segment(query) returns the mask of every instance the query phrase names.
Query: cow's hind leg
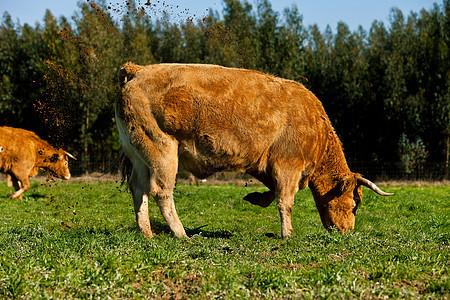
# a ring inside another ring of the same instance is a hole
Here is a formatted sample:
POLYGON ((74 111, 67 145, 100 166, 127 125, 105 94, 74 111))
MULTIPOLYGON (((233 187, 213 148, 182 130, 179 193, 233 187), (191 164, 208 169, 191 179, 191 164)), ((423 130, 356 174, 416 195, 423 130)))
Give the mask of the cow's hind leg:
POLYGON ((133 197, 135 216, 136 214, 136 221, 139 229, 145 237, 150 238, 153 236, 152 234, 148 211, 148 207, 150 188, 150 180, 149 169, 142 161, 136 160, 133 163, 133 167, 131 175, 128 184, 133 197))
POLYGON ((164 149, 158 159, 151 162, 151 168, 150 191, 158 206, 166 222, 176 237, 187 237, 183 226, 177 214, 175 207, 173 195, 173 190, 175 185, 178 166, 177 148, 175 144, 171 145, 165 145, 164 149))
POLYGON ((162 134, 155 140, 144 138, 139 145, 139 155, 145 162, 149 169, 149 188, 151 196, 154 198, 166 222, 176 237, 187 237, 185 231, 176 211, 173 196, 173 191, 175 184, 178 167, 178 146, 176 141, 162 134))
POLYGON ((157 178, 162 178, 158 176, 152 181, 152 194, 165 220, 176 237, 187 237, 183 226, 178 216, 176 211, 174 202, 172 189, 165 184, 160 185, 157 178))

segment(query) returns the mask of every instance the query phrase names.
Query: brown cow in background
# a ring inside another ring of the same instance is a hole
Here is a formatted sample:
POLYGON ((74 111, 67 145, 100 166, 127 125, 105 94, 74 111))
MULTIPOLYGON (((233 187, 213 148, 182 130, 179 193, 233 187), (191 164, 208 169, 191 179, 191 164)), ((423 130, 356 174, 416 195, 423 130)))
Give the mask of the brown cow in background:
POLYGON ((356 210, 362 200, 362 186, 368 187, 381 195, 392 195, 382 191, 374 184, 359 174, 351 172, 346 162, 341 144, 319 100, 301 84, 255 71, 200 64, 157 64, 144 67, 127 62, 120 71, 119 76, 123 87, 116 105, 116 120, 124 154, 124 173, 133 196, 137 225, 146 237, 152 236, 148 213, 148 201, 150 195, 155 199, 164 218, 176 236, 182 237, 187 235, 177 215, 173 198, 173 190, 178 169, 189 171, 199 178, 204 178, 218 171, 232 171, 245 172, 255 177, 270 189, 265 193, 250 193, 244 199, 255 205, 267 206, 276 198, 281 220, 281 236, 287 238, 292 232, 291 215, 295 193, 308 186, 313 194, 323 225, 328 229, 335 225, 341 232, 354 229, 356 210))
POLYGON ((0 155, 0 172, 9 175, 16 192, 7 195, 10 198, 22 198, 22 194, 27 191, 30 187, 29 177, 33 177, 37 174, 39 169, 47 171, 52 175, 64 179, 70 179, 71 176, 68 165, 68 157, 75 159, 71 154, 61 149, 57 150, 48 143, 40 138, 32 132, 23 129, 7 127, 0 127, 0 144, 3 149, 0 155))

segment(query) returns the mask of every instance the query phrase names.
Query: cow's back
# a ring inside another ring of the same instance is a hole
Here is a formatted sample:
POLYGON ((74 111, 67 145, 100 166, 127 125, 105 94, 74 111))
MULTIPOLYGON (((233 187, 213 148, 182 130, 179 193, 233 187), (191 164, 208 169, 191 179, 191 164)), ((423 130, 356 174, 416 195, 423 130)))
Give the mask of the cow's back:
POLYGON ((146 66, 123 88, 123 97, 117 105, 123 119, 136 123, 132 126, 143 126, 153 117, 161 131, 176 138, 180 145, 179 153, 181 164, 192 170, 197 165, 199 169, 211 168, 211 172, 219 170, 233 170, 264 169, 271 160, 291 160, 316 161, 325 146, 326 136, 332 129, 324 110, 319 100, 301 84, 255 71, 207 65, 162 64, 146 66))

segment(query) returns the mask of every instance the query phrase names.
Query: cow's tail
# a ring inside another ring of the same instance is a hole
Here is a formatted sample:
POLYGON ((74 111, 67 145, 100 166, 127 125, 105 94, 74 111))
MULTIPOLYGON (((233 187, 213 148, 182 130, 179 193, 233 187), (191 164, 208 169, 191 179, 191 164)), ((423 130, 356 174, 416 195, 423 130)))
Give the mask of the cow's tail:
POLYGON ((108 164, 106 168, 98 178, 99 178, 105 175, 119 173, 119 175, 121 179, 121 185, 123 185, 127 182, 128 182, 131 176, 132 169, 132 165, 131 161, 125 154, 123 150, 121 150, 119 156, 114 159, 108 164))
POLYGON ((137 65, 131 62, 126 62, 119 71, 118 76, 119 82, 121 86, 122 86, 129 81, 135 77, 138 72, 144 68, 144 66, 137 65))
MULTIPOLYGON (((119 156, 113 164, 119 169, 121 177, 121 182, 122 186, 126 181, 128 183, 131 176, 133 166, 131 161, 122 149, 119 156)), ((126 62, 119 71, 118 76, 119 82, 122 88, 128 81, 133 79, 139 71, 146 67, 138 65, 131 62, 126 62)), ((117 110, 118 108, 116 104, 116 121, 118 117, 117 115, 118 113, 117 110)))
POLYGON ((118 163, 121 177, 121 185, 122 185, 129 182, 131 175, 133 166, 131 161, 128 157, 124 152, 123 150, 122 150, 118 159, 118 163))

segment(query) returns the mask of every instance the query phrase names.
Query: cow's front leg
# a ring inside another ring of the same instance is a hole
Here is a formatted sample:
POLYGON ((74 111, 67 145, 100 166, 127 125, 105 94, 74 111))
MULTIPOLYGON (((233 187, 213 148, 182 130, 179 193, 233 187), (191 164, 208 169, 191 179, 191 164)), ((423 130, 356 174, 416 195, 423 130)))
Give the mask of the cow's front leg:
POLYGON ((145 237, 150 238, 153 236, 149 219, 148 209, 149 199, 150 184, 149 179, 149 171, 146 165, 142 163, 133 162, 133 168, 131 176, 129 182, 129 187, 133 196, 134 208, 138 229, 142 232, 145 237))
POLYGON ((293 233, 293 229, 291 221, 291 217, 293 206, 294 200, 294 196, 286 195, 278 197, 278 202, 277 204, 280 216, 281 222, 281 236, 283 239, 288 237, 293 233))
MULTIPOLYGON (((291 222, 291 216, 293 208, 294 201, 294 197, 299 188, 299 181, 301 172, 296 172, 291 170, 291 172, 275 172, 277 185, 276 190, 277 206, 279 211, 281 222, 281 237, 286 238, 290 236, 293 232, 293 228, 291 222)), ((283 170, 281 168, 276 171, 283 170)))
POLYGON ((26 177, 17 177, 16 175, 12 175, 11 178, 12 184, 16 192, 8 194, 7 198, 16 199, 22 199, 22 194, 27 191, 30 187, 30 185, 29 178, 25 176, 26 177))

